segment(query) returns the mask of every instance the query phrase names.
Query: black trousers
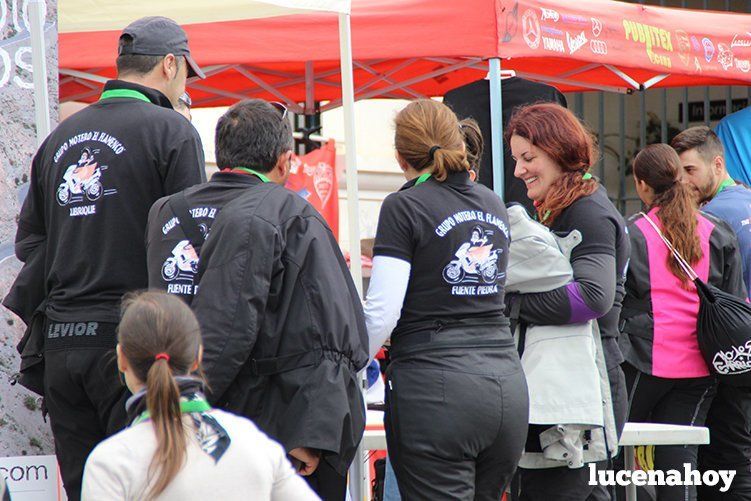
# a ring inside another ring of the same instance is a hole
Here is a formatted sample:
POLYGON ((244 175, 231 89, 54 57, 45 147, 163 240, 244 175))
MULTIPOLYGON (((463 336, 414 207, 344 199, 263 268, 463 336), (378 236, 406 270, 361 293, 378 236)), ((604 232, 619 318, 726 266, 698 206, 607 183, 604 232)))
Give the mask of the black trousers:
POLYGON ((119 379, 114 349, 94 346, 85 347, 55 343, 54 348, 45 350, 44 401, 49 414, 58 462, 67 496, 70 501, 80 500, 82 476, 86 459, 95 446, 104 439, 122 429, 126 424, 125 402, 126 389, 119 379))
POLYGON ((303 477, 309 485, 323 501, 343 501, 346 499, 347 485, 347 475, 341 475, 330 465, 325 460, 321 460, 317 469, 309 476, 303 477))
POLYGON ((710 429, 710 444, 699 448, 699 470, 736 470, 736 475, 729 490, 725 493, 719 492, 719 486, 713 487, 704 486, 698 488, 700 501, 751 501, 751 430, 751 388, 737 388, 720 383, 706 419, 705 425, 710 429))
MULTIPOLYGON (((496 347, 429 347, 399 354, 399 340, 394 346, 387 376, 385 427, 389 454, 393 465, 402 500, 468 500, 498 501, 516 469, 527 433, 528 401, 526 382, 519 359, 506 327, 500 334, 504 335, 504 344, 496 347)), ((451 330, 441 333, 441 339, 457 339, 471 337, 451 330)))
POLYGON ((723 469, 726 470, 735 470, 736 474, 728 491, 724 492, 720 492, 721 483, 717 486, 699 486, 697 489, 699 501, 751 501, 751 465, 747 464, 743 465, 703 465, 701 462, 701 451, 700 454, 700 470, 710 469, 715 470, 723 469))
MULTIPOLYGON (((543 469, 520 469, 520 479, 521 493, 519 499, 525 501, 546 501, 550 500, 571 501, 607 501, 611 499, 610 491, 604 486, 589 486, 590 469, 586 466, 582 468, 572 469, 566 467, 543 469)), ((614 416, 617 431, 619 438, 626 421, 628 400, 623 372, 619 365, 615 365, 608 370, 609 382, 614 411, 614 416)), ((597 463, 597 469, 605 469, 613 467, 608 460, 597 463)), ((617 444, 607 444, 612 449, 616 448, 617 444)))
MULTIPOLYGON (((716 391, 716 382, 713 376, 697 378, 669 379, 657 377, 643 373, 629 364, 624 362, 624 370, 629 391, 629 421, 699 426, 703 426, 716 391)), ((672 469, 683 471, 685 463, 690 463, 693 469, 697 469, 697 460, 698 446, 679 445, 675 446, 655 446, 654 469, 665 471, 672 469)), ((696 486, 656 486, 656 492, 658 501, 672 501, 697 500, 696 486)))

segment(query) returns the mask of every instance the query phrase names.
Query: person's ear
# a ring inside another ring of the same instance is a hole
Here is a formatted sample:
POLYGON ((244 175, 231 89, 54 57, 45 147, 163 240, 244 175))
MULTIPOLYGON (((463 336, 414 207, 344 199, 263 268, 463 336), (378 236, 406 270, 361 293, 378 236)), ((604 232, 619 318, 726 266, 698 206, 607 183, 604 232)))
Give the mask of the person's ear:
POLYGON ((177 77, 178 71, 178 63, 174 54, 169 53, 165 56, 162 61, 162 69, 163 73, 167 78, 168 80, 172 80, 177 77))
POLYGON ((124 355, 121 348, 120 344, 116 344, 117 365, 120 372, 124 372, 128 370, 128 360, 124 355))
POLYGON ((472 182, 475 182, 476 180, 477 175, 475 171, 471 169, 469 171, 469 177, 472 182))
POLYGON ((717 175, 721 175, 725 169, 725 164, 724 159, 722 155, 718 155, 714 158, 713 163, 713 167, 717 175))
POLYGON ((406 160, 400 155, 398 151, 395 151, 395 157, 402 171, 406 172, 410 167, 410 166, 406 160))
POLYGON ((286 151, 280 156, 275 167, 276 168, 281 179, 287 179, 287 177, 291 168, 291 160, 293 155, 293 151, 286 151))
POLYGON ((196 359, 190 369, 190 372, 195 372, 201 364, 203 355, 203 346, 199 344, 198 353, 196 359))

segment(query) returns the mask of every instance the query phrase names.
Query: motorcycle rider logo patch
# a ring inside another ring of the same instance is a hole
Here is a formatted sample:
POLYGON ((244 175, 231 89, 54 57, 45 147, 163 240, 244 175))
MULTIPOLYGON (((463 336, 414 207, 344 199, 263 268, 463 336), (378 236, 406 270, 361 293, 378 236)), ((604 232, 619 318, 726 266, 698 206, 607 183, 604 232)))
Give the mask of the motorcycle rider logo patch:
POLYGON ((475 225, 471 231, 469 241, 463 243, 455 253, 455 257, 443 268, 442 275, 444 280, 452 286, 452 295, 485 295, 498 293, 497 282, 500 274, 498 262, 502 249, 495 249, 489 237, 493 235, 493 231, 484 229, 479 225, 475 225))
MULTIPOLYGON (((103 196, 113 195, 117 193, 116 189, 105 190, 101 180, 103 172, 107 170, 107 166, 99 163, 95 155, 100 151, 86 147, 82 149, 78 161, 68 166, 63 175, 63 179, 56 191, 55 197, 57 202, 61 207, 83 203, 89 204, 98 200, 103 196)), ((70 216, 76 216, 94 214, 96 210, 95 204, 70 208, 70 216)))

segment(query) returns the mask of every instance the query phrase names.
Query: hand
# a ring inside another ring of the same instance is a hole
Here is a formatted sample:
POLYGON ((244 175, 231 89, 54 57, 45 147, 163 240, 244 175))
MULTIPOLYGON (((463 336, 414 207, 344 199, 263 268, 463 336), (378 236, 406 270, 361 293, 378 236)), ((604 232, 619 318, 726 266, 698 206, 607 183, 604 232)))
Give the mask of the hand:
POLYGON ((320 452, 312 449, 302 447, 294 449, 289 452, 288 454, 302 463, 298 466, 298 473, 303 476, 307 476, 313 473, 317 468, 319 464, 321 455, 320 452))

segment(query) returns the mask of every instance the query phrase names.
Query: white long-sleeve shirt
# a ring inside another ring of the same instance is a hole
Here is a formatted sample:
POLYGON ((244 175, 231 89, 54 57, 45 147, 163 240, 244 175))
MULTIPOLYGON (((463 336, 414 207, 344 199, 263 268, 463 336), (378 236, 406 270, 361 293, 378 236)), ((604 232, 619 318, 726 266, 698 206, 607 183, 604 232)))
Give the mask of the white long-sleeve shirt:
POLYGON ((404 260, 386 256, 375 256, 364 310, 369 340, 369 355, 371 359, 376 355, 397 324, 400 317, 410 278, 411 264, 404 260))
MULTIPOLYGON (((230 446, 218 462, 201 450, 193 433, 189 434, 187 461, 178 474, 157 499, 162 501, 216 500, 221 501, 249 500, 264 501, 311 501, 320 499, 296 473, 288 461, 282 447, 264 434, 249 420, 215 409, 210 413, 225 429, 231 440, 230 446)), ((84 472, 82 494, 82 501, 145 500, 148 470, 157 444, 152 422, 145 421, 128 428, 99 444, 88 458, 84 472)))

